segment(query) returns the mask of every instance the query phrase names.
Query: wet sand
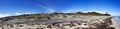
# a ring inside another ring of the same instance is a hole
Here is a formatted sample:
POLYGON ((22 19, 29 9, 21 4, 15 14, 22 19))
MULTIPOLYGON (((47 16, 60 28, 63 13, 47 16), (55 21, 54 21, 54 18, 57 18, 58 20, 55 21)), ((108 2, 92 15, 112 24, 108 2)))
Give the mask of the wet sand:
POLYGON ((120 27, 118 23, 116 22, 117 20, 116 21, 115 17, 111 19, 113 24, 112 26, 116 28, 116 29, 120 29, 120 27))

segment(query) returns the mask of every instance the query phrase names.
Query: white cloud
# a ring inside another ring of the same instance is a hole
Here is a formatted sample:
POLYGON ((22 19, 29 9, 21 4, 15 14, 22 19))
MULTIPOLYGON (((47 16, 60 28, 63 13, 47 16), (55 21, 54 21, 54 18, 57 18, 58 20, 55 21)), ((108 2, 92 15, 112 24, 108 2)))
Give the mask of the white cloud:
POLYGON ((45 8, 49 10, 45 11, 48 13, 51 13, 56 12, 54 10, 50 8, 45 8))
POLYGON ((21 13, 9 14, 8 13, 4 14, 0 14, 0 18, 3 17, 12 16, 17 15, 28 14, 33 14, 30 12, 21 12, 21 13))
POLYGON ((21 13, 17 13, 14 15, 18 15, 27 14, 33 14, 29 12, 23 12, 21 13))
MULTIPOLYGON (((35 4, 42 8, 47 9, 45 10, 46 12, 44 13, 52 13, 56 11, 50 7, 42 5, 38 3, 33 3, 35 4)), ((46 4, 47 6, 47 3, 43 3, 46 4)))
POLYGON ((11 16, 8 14, 0 14, 0 18, 3 17, 11 16))

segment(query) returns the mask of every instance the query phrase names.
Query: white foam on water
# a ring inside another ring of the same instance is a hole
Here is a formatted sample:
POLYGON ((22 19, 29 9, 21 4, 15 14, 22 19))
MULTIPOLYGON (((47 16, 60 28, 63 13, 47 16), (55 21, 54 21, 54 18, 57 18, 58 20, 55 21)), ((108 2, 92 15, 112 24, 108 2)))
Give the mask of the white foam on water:
POLYGON ((116 16, 115 19, 117 20, 115 20, 119 25, 120 27, 120 16, 116 16))

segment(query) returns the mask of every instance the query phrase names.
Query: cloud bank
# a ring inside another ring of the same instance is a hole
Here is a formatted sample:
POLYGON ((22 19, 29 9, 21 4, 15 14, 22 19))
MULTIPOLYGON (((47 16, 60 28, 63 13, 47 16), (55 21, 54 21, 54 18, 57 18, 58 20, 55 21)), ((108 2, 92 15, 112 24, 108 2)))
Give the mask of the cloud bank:
POLYGON ((0 14, 0 18, 3 17, 10 16, 10 14, 0 14))
POLYGON ((18 15, 27 14, 33 14, 30 12, 23 12, 21 13, 17 13, 14 15, 18 15))
POLYGON ((9 14, 8 13, 4 14, 0 14, 0 18, 9 16, 18 15, 29 14, 34 14, 30 12, 21 12, 21 13, 9 14))

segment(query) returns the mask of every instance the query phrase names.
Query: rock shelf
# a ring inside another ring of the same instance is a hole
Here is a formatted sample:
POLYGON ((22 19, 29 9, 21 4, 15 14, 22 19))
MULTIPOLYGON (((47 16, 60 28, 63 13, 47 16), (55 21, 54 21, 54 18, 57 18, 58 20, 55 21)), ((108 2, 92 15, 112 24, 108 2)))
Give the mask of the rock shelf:
POLYGON ((40 19, 34 20, 35 19, 29 20, 19 19, 15 19, 2 22, 1 21, 0 28, 1 29, 114 29, 116 28, 110 25, 113 25, 112 21, 110 20, 114 17, 108 16, 80 16, 78 17, 74 17, 60 18, 59 17, 57 18, 58 17, 50 19, 46 19, 38 20, 40 19))

